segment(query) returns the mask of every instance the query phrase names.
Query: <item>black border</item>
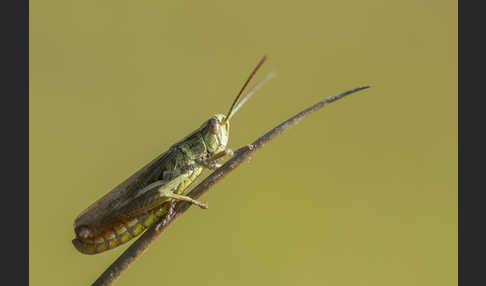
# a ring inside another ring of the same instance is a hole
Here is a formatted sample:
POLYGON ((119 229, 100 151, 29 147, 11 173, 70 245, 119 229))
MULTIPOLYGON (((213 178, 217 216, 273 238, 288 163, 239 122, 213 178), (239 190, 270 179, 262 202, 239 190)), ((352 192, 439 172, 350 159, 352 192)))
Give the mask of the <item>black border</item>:
POLYGON ((29 285, 29 258, 28 254, 29 242, 29 146, 29 22, 29 0, 17 0, 15 1, 3 1, 1 7, 2 39, 1 43, 2 51, 2 99, 1 103, 2 109, 1 115, 2 131, 2 160, 3 170, 1 178, 3 183, 1 189, 2 197, 2 239, 8 240, 2 243, 3 249, 2 254, 4 265, 2 279, 6 285, 29 285))
POLYGON ((485 132, 484 119, 485 106, 482 102, 484 98, 484 87, 480 86, 484 83, 484 55, 485 47, 483 43, 484 37, 483 9, 465 5, 469 1, 458 1, 458 8, 458 152, 458 279, 459 285, 486 285, 485 273, 485 247, 486 237, 484 233, 484 215, 486 208, 486 200, 483 199, 486 188, 480 180, 485 176, 484 161, 484 155, 482 151, 486 145, 483 136, 485 132))

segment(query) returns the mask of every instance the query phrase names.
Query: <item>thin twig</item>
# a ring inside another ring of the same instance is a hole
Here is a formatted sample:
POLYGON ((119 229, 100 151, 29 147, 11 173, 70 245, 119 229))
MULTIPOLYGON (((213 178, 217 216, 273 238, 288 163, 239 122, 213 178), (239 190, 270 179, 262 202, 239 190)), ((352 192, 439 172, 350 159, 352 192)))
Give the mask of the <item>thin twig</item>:
MULTIPOLYGON (((212 186, 218 182, 240 165, 240 164, 249 159, 251 155, 271 140, 285 131, 313 112, 318 110, 327 104, 351 94, 364 89, 369 88, 369 86, 362 86, 336 95, 319 102, 290 118, 268 132, 249 145, 243 147, 237 150, 232 158, 219 168, 212 173, 187 195, 195 199, 200 197, 209 190, 212 186)), ((165 218, 162 223, 152 225, 144 234, 127 249, 123 252, 121 256, 110 265, 92 285, 94 286, 107 285, 111 285, 130 265, 134 261, 147 249, 150 244, 166 230, 169 225, 173 222, 190 207, 190 203, 184 202, 179 202, 176 205, 173 213, 165 218), (158 230, 155 229, 158 225, 158 230)))

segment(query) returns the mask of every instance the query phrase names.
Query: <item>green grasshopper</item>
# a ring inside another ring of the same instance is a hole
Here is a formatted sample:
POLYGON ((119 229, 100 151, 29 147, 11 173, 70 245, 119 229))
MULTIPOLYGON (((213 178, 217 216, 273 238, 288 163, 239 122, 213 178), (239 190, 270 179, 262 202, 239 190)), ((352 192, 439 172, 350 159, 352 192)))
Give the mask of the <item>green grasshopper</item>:
POLYGON ((255 92, 274 75, 271 73, 258 83, 238 102, 247 85, 267 58, 263 57, 248 78, 239 92, 226 115, 217 114, 206 121, 197 129, 163 153, 91 205, 75 219, 74 226, 76 237, 72 242, 76 249, 85 254, 97 254, 116 247, 139 235, 145 230, 168 214, 176 201, 185 201, 203 208, 207 208, 206 204, 186 196, 190 186, 201 174, 204 168, 214 170, 221 166, 217 162, 227 155, 232 156, 233 152, 227 147, 229 137, 230 119, 255 92))

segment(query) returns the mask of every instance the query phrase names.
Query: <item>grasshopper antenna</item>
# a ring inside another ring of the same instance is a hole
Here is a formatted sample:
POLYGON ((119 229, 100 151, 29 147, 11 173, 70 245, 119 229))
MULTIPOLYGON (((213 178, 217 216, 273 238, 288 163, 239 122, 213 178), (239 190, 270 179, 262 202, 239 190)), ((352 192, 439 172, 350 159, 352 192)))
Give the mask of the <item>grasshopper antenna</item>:
POLYGON ((242 106, 243 106, 246 101, 268 81, 276 76, 276 75, 273 71, 265 76, 265 78, 260 81, 247 93, 245 97, 243 97, 236 107, 235 106, 232 112, 227 118, 228 121, 242 106))
POLYGON ((234 108, 238 100, 246 87, 255 74, 265 61, 267 57, 268 56, 264 55, 252 72, 242 87, 237 96, 233 102, 230 108, 226 117, 225 122, 229 120, 229 119, 234 113, 234 108))

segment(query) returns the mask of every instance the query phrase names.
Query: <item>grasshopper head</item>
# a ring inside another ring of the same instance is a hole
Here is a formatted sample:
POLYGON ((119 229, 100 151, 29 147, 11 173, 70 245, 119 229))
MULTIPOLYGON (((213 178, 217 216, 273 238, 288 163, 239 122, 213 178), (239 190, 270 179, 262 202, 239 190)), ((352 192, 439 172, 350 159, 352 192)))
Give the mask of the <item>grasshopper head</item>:
POLYGON ((226 116, 222 114, 217 114, 212 117, 205 123, 206 127, 203 133, 204 140, 210 153, 217 153, 225 150, 228 142, 229 134, 229 129, 230 125, 229 120, 225 120, 226 116))
POLYGON ((255 92, 259 88, 275 74, 270 74, 264 79, 258 83, 239 101, 241 95, 251 79, 266 59, 265 55, 254 69, 234 100, 227 114, 228 115, 218 114, 215 115, 203 124, 204 131, 203 136, 209 152, 214 154, 225 150, 228 142, 229 134, 230 120, 243 105, 255 92))

